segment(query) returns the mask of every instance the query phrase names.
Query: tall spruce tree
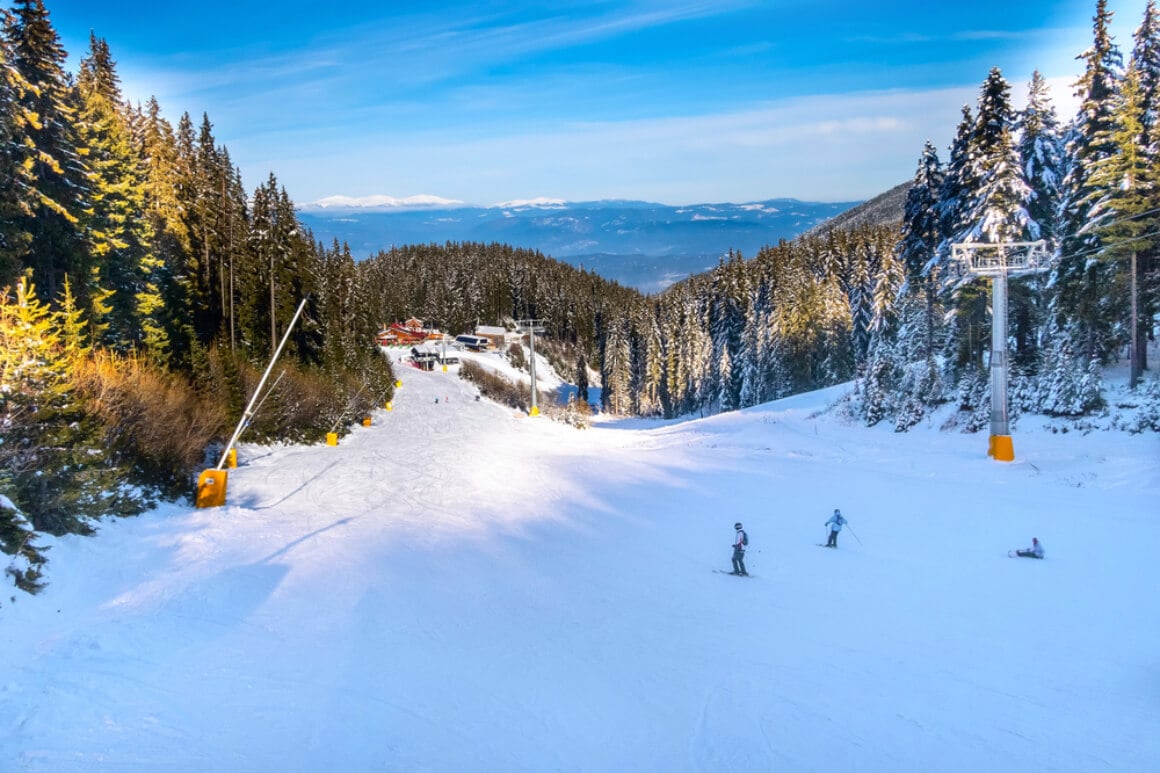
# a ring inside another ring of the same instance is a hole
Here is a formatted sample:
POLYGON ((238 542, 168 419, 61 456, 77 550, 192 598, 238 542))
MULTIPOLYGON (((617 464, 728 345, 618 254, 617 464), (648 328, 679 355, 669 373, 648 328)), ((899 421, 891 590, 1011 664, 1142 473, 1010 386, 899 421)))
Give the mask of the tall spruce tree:
POLYGON ((945 268, 951 253, 950 245, 955 237, 963 231, 970 195, 980 182, 972 177, 975 167, 971 164, 972 144, 976 123, 970 105, 964 105, 954 139, 951 144, 947 163, 944 170, 942 188, 939 195, 940 232, 944 236, 939 248, 937 265, 945 279, 945 268))
MULTIPOLYGON (((1160 19, 1155 0, 1149 0, 1141 23, 1135 34, 1131 65, 1138 74, 1140 95, 1139 99, 1142 145, 1146 160, 1144 184, 1154 198, 1160 195, 1160 19)), ((1160 310, 1160 245, 1154 242, 1138 245, 1136 257, 1136 280, 1138 288, 1139 319, 1143 321, 1154 319, 1160 310)), ((1139 370, 1148 369, 1147 342, 1154 339, 1155 329, 1150 325, 1143 324, 1137 343, 1137 361, 1139 370)), ((1160 226, 1154 209, 1151 214, 1150 232, 1155 233, 1160 226)))
POLYGON ((1085 71, 1075 87, 1081 105, 1066 137, 1067 168, 1063 183, 1059 256, 1052 278, 1054 290, 1052 312, 1055 334, 1068 337, 1067 347, 1085 362, 1095 358, 1103 361, 1114 355, 1115 343, 1107 307, 1103 300, 1103 291, 1113 279, 1106 264, 1094 259, 1100 246, 1099 229, 1093 227, 1092 208, 1102 195, 1092 179, 1092 172, 1117 151, 1113 138, 1116 122, 1115 111, 1122 69, 1122 57, 1109 30, 1113 16, 1105 0, 1098 0, 1093 27, 1093 45, 1078 57, 1085 62, 1085 71))
POLYGON ((90 192, 89 207, 81 218, 87 243, 97 274, 94 280, 97 288, 106 291, 109 310, 104 322, 107 338, 103 343, 122 349, 137 348, 145 337, 138 314, 138 296, 142 282, 140 271, 147 247, 148 236, 144 217, 145 195, 142 160, 134 146, 127 113, 123 110, 118 77, 106 41, 91 35, 89 55, 82 60, 77 86, 80 108, 78 112, 78 138, 85 148, 90 192))
POLYGON ((1057 221, 1059 214, 1060 189, 1063 173, 1063 145, 1057 116, 1051 101, 1047 83, 1037 69, 1029 83, 1027 105, 1018 115, 1016 126, 1018 137, 1018 150, 1025 181, 1030 188, 1030 199, 1027 206, 1030 217, 1039 227, 1039 236, 1054 246, 1058 230, 1057 221))
MULTIPOLYGON (((936 331, 942 314, 938 294, 941 277, 938 255, 943 238, 940 202, 946 185, 943 170, 933 144, 927 141, 905 201, 901 238, 896 251, 905 271, 905 282, 901 291, 921 298, 925 312, 925 328, 922 340, 924 357, 935 352, 936 331)), ((875 302, 880 311, 887 300, 879 294, 875 302)))
MULTIPOLYGON (((59 293, 65 274, 87 280, 91 274, 89 259, 79 227, 79 217, 87 205, 87 176, 81 160, 75 128, 77 124, 71 86, 64 67, 67 56, 42 0, 16 0, 14 8, 5 20, 4 33, 14 67, 28 87, 16 93, 16 111, 26 117, 16 162, 28 170, 32 178, 31 198, 26 202, 28 213, 18 219, 19 227, 31 236, 24 262, 34 270, 33 281, 52 297, 59 293)), ((78 288, 78 295, 88 299, 87 288, 78 288)))
POLYGON ((1107 138, 1098 138, 1115 146, 1115 152, 1097 160, 1089 174, 1093 194, 1089 209, 1100 240, 1100 259, 1113 267, 1104 274, 1117 278, 1114 285, 1103 289, 1110 298, 1112 307, 1119 310, 1112 318, 1127 340, 1120 342, 1136 345, 1129 352, 1130 369, 1129 384, 1134 388, 1142 370, 1140 351, 1146 342, 1146 331, 1141 329, 1137 267, 1138 255, 1157 239, 1156 193, 1146 145, 1139 72, 1133 65, 1128 68, 1118 94, 1115 121, 1107 138))
MULTIPOLYGON (((13 64, 9 41, 6 35, 0 35, 0 288, 14 284, 19 276, 23 258, 31 241, 31 235, 27 229, 30 223, 35 179, 30 168, 21 162, 27 156, 21 142, 31 117, 20 106, 31 87, 13 64)), ((0 19, 7 19, 7 10, 0 12, 0 19)))
POLYGON ((1013 138, 1014 112, 1010 102, 1010 88, 998 68, 993 68, 981 90, 975 126, 971 138, 967 179, 974 181, 963 209, 961 228, 954 236, 955 241, 997 243, 1039 239, 1040 227, 1027 210, 1032 191, 1024 178, 1022 164, 1013 138))

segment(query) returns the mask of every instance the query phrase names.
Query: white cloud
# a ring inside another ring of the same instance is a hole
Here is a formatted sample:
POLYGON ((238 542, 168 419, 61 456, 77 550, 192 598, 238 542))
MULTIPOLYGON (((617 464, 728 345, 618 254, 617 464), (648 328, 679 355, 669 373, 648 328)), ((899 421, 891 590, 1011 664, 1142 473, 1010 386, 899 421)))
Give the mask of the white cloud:
POLYGON ((962 104, 976 100, 976 87, 933 91, 893 91, 787 99, 750 109, 715 114, 626 121, 571 122, 466 139, 454 129, 412 136, 392 126, 364 147, 341 147, 332 158, 319 158, 307 163, 288 158, 270 161, 293 196, 297 189, 371 187, 365 180, 389 180, 392 187, 420 188, 473 203, 509 196, 525 202, 533 196, 581 200, 612 198, 639 198, 675 204, 709 201, 754 201, 783 196, 814 200, 846 201, 871 196, 911 177, 926 139, 945 149, 953 134, 962 104))

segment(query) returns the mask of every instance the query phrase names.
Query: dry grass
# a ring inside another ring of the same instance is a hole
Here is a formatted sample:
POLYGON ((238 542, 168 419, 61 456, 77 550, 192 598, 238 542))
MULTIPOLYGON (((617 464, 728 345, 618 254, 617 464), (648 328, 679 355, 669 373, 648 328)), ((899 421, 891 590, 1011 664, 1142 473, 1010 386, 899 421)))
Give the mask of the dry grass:
POLYGON ((207 444, 223 433, 228 424, 225 406, 196 393, 191 385, 182 377, 162 371, 135 357, 124 357, 105 352, 98 352, 78 363, 74 371, 74 382, 88 409, 98 417, 104 426, 109 448, 119 456, 129 456, 151 477, 158 476, 166 486, 179 485, 189 471, 202 462, 207 444))

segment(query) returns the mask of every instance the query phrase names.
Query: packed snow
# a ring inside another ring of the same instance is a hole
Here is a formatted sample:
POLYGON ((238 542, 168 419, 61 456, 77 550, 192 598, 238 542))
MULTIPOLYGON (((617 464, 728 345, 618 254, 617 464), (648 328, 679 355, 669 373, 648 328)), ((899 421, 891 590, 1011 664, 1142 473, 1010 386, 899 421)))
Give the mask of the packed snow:
POLYGON ((1144 771, 1160 769, 1160 610, 1155 592, 1160 551, 1160 442, 1155 434, 1054 432, 1032 417, 1017 424, 1013 464, 988 460, 985 435, 939 431, 936 422, 906 434, 849 424, 827 409, 842 392, 837 388, 706 419, 667 422, 602 418, 584 431, 481 401, 452 367, 448 373, 403 369, 395 401, 334 446, 242 446, 221 509, 168 505, 138 518, 103 522, 97 536, 50 540, 49 586, 37 596, 15 595, 0 606, 4 669, 0 673, 0 768, 23 771, 729 771, 1144 771), (736 520, 749 531, 748 579, 727 576, 736 520), (836 506, 849 520, 835 550, 819 547, 836 506), (1008 549, 1028 546, 1034 535, 1046 548, 1046 560, 1008 558, 1008 549))

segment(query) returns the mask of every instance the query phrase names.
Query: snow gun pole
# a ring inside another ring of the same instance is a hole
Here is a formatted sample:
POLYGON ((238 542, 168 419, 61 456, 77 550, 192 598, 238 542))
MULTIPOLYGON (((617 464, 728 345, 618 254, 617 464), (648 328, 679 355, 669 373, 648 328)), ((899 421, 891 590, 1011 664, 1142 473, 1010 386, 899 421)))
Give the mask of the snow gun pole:
POLYGON ((228 455, 253 414, 253 409, 259 395, 287 341, 308 300, 306 296, 301 302, 285 332, 258 385, 230 440, 225 449, 216 469, 220 471, 224 467, 228 455))
POLYGON ((286 373, 285 369, 279 373, 280 375, 265 393, 262 398, 254 408, 251 415, 256 415, 260 410, 266 400, 275 390, 286 373))
POLYGON ((348 402, 332 426, 330 432, 333 433, 354 402, 364 390, 366 386, 364 383, 360 388, 348 402))

